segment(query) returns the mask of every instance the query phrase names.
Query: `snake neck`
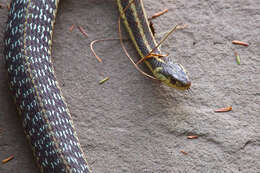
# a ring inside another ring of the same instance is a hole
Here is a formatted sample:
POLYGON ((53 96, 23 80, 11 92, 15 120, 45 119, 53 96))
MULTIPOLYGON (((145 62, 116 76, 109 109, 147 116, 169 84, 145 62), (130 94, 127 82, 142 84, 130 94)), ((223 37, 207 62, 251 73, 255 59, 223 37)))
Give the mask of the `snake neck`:
MULTIPOLYGON (((132 41, 140 57, 144 57, 150 54, 153 49, 157 46, 157 43, 155 39, 149 26, 149 22, 148 22, 146 13, 145 12, 142 0, 117 0, 117 2, 121 16, 129 34, 132 41)), ((164 57, 162 62, 158 57, 154 57, 147 59, 145 62, 151 71, 157 67, 161 67, 170 60, 168 57, 164 57)), ((152 53, 159 55, 161 55, 162 54, 160 49, 156 48, 152 53)))
POLYGON ((148 22, 146 13, 144 9, 142 0, 116 0, 119 8, 120 14, 122 18, 126 28, 135 47, 142 59, 143 58, 149 56, 149 58, 144 61, 145 63, 156 78, 164 84, 176 89, 185 90, 190 88, 191 83, 185 70, 183 66, 177 63, 174 63, 172 59, 167 56, 162 58, 162 53, 158 47, 148 22))

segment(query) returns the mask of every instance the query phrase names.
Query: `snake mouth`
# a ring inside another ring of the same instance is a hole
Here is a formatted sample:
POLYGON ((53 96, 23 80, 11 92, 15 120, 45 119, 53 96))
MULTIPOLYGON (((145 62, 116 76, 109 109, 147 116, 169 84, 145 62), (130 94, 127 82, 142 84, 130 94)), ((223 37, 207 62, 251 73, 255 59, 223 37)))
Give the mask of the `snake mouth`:
POLYGON ((189 79, 187 75, 184 75, 182 78, 178 77, 180 78, 176 78, 172 75, 167 77, 166 76, 167 80, 161 82, 168 84, 167 85, 174 88, 175 88, 179 90, 186 90, 190 88, 191 86, 191 81, 189 79))
POLYGON ((188 90, 191 86, 191 82, 190 81, 183 83, 178 81, 177 80, 175 84, 171 83, 173 86, 176 86, 174 87, 180 90, 188 90))
POLYGON ((166 77, 167 79, 168 86, 181 90, 186 90, 190 88, 191 86, 191 81, 190 81, 186 71, 182 65, 175 63, 170 62, 166 65, 164 65, 164 68, 160 71, 162 75, 166 77))
POLYGON ((157 75, 158 78, 158 76, 160 77, 159 80, 164 84, 172 88, 174 88, 180 90, 184 90, 182 91, 190 89, 191 85, 191 81, 186 78, 186 80, 180 80, 176 79, 171 76, 172 77, 166 77, 161 74, 162 75, 157 75))
POLYGON ((163 83, 168 86, 179 90, 186 90, 190 88, 191 86, 191 82, 188 77, 186 73, 183 69, 179 68, 182 66, 177 66, 177 68, 167 68, 157 67, 154 71, 153 75, 163 83), (178 72, 177 72, 172 69, 178 69, 178 72))

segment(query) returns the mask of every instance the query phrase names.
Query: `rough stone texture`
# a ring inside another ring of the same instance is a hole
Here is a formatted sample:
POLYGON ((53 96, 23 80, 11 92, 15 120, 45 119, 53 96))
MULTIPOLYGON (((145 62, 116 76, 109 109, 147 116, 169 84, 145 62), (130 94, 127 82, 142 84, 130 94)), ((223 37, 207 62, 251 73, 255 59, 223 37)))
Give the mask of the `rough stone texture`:
MULTIPOLYGON (((157 172, 203 173, 214 172, 255 173, 260 172, 260 94, 260 0, 239 1, 235 0, 209 0, 205 1, 197 0, 162 0, 158 1, 148 0, 144 1, 148 16, 167 7, 169 12, 154 21, 158 40, 173 26, 179 23, 187 24, 188 28, 175 33, 162 45, 162 50, 172 54, 189 72, 192 82, 192 92, 180 92, 161 85, 141 75, 133 66, 124 54, 118 41, 110 41, 98 43, 94 48, 105 62, 99 64, 90 51, 89 44, 92 40, 102 38, 117 38, 117 25, 118 13, 114 0, 63 0, 60 5, 53 42, 53 57, 57 77, 61 85, 73 117, 80 141, 86 154, 91 167, 95 173, 140 172, 140 173, 157 172), (78 24, 85 28, 90 37, 86 38, 76 29, 69 33, 69 27, 73 24, 78 24), (216 108, 224 107, 233 105, 233 111, 226 113, 213 113, 216 108), (230 44, 233 39, 249 42, 250 46, 246 47, 230 44), (234 55, 235 50, 241 56, 241 65, 237 65, 234 55), (98 81, 107 76, 111 79, 104 84, 99 86, 98 81), (199 135, 198 139, 191 140, 187 139, 187 135, 199 135), (189 154, 184 155, 181 150, 189 154)), ((37 168, 26 140, 7 85, 7 78, 2 55, 1 53, 0 69, 0 160, 14 154, 15 159, 4 165, 0 164, 0 173, 34 173, 37 168)), ((2 41, 7 14, 7 9, 0 9, 0 36, 2 41)), ((130 52, 137 60, 137 55, 131 44, 126 42, 130 52)), ((0 41, 0 50, 3 51, 3 42, 0 41)), ((0 0, 1 4, 8 1, 0 0)))

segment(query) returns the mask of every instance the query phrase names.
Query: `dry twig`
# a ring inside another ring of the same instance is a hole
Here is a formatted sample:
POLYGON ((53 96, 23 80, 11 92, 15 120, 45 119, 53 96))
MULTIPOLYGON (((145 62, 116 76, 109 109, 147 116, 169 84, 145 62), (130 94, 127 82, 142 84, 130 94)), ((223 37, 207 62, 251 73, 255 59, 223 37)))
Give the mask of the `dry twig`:
POLYGON ((69 29, 70 32, 72 32, 75 27, 75 23, 74 25, 73 23, 69 29))
POLYGON ((83 35, 87 37, 88 37, 88 36, 84 28, 80 26, 78 26, 78 28, 83 35))
POLYGON ((154 14, 155 15, 151 15, 153 16, 149 18, 149 20, 154 19, 168 12, 168 9, 164 9, 166 10, 163 10, 154 14))
MULTIPOLYGON (((102 62, 102 60, 96 53, 94 49, 94 44, 101 41, 117 40, 120 40, 120 38, 109 38, 107 39, 102 39, 94 40, 90 43, 90 47, 92 52, 96 58, 99 62, 102 62)), ((128 39, 124 39, 122 40, 126 40, 128 39)))
POLYGON ((235 44, 245 46, 249 46, 249 44, 245 42, 236 40, 233 40, 232 43, 235 44))
POLYGON ((232 106, 228 106, 230 107, 221 108, 214 111, 215 112, 228 112, 232 110, 232 106))
POLYGON ((7 158, 3 160, 2 159, 2 164, 4 164, 12 160, 13 158, 14 160, 14 156, 12 155, 7 158))
POLYGON ((197 136, 187 136, 188 139, 197 139, 199 137, 197 136))
POLYGON ((189 154, 188 153, 182 150, 180 152, 184 154, 185 155, 189 154))

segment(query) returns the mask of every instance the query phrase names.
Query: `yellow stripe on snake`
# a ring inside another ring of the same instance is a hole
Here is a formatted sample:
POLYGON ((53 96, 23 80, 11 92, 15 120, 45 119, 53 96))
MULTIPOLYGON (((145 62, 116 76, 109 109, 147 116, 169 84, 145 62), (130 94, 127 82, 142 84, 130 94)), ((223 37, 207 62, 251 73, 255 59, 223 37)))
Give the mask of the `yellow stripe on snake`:
MULTIPOLYGON (((51 58, 52 37, 59 0, 13 0, 11 4, 5 35, 5 45, 4 54, 12 93, 20 115, 26 136, 32 148, 33 154, 41 172, 52 173, 87 173, 91 172, 80 144, 75 130, 73 124, 71 116, 58 83, 56 79, 51 58)), ((157 44, 151 33, 143 7, 142 0, 135 0, 123 13, 123 9, 129 4, 130 0, 116 0, 126 27, 135 46, 141 57, 146 56, 157 44)), ((164 83, 172 87, 184 90, 190 88, 190 82, 183 67, 174 63, 168 58, 164 58, 164 62, 158 61, 158 56, 145 61, 155 77, 164 83)), ((154 53, 161 54, 158 47, 154 53)))

